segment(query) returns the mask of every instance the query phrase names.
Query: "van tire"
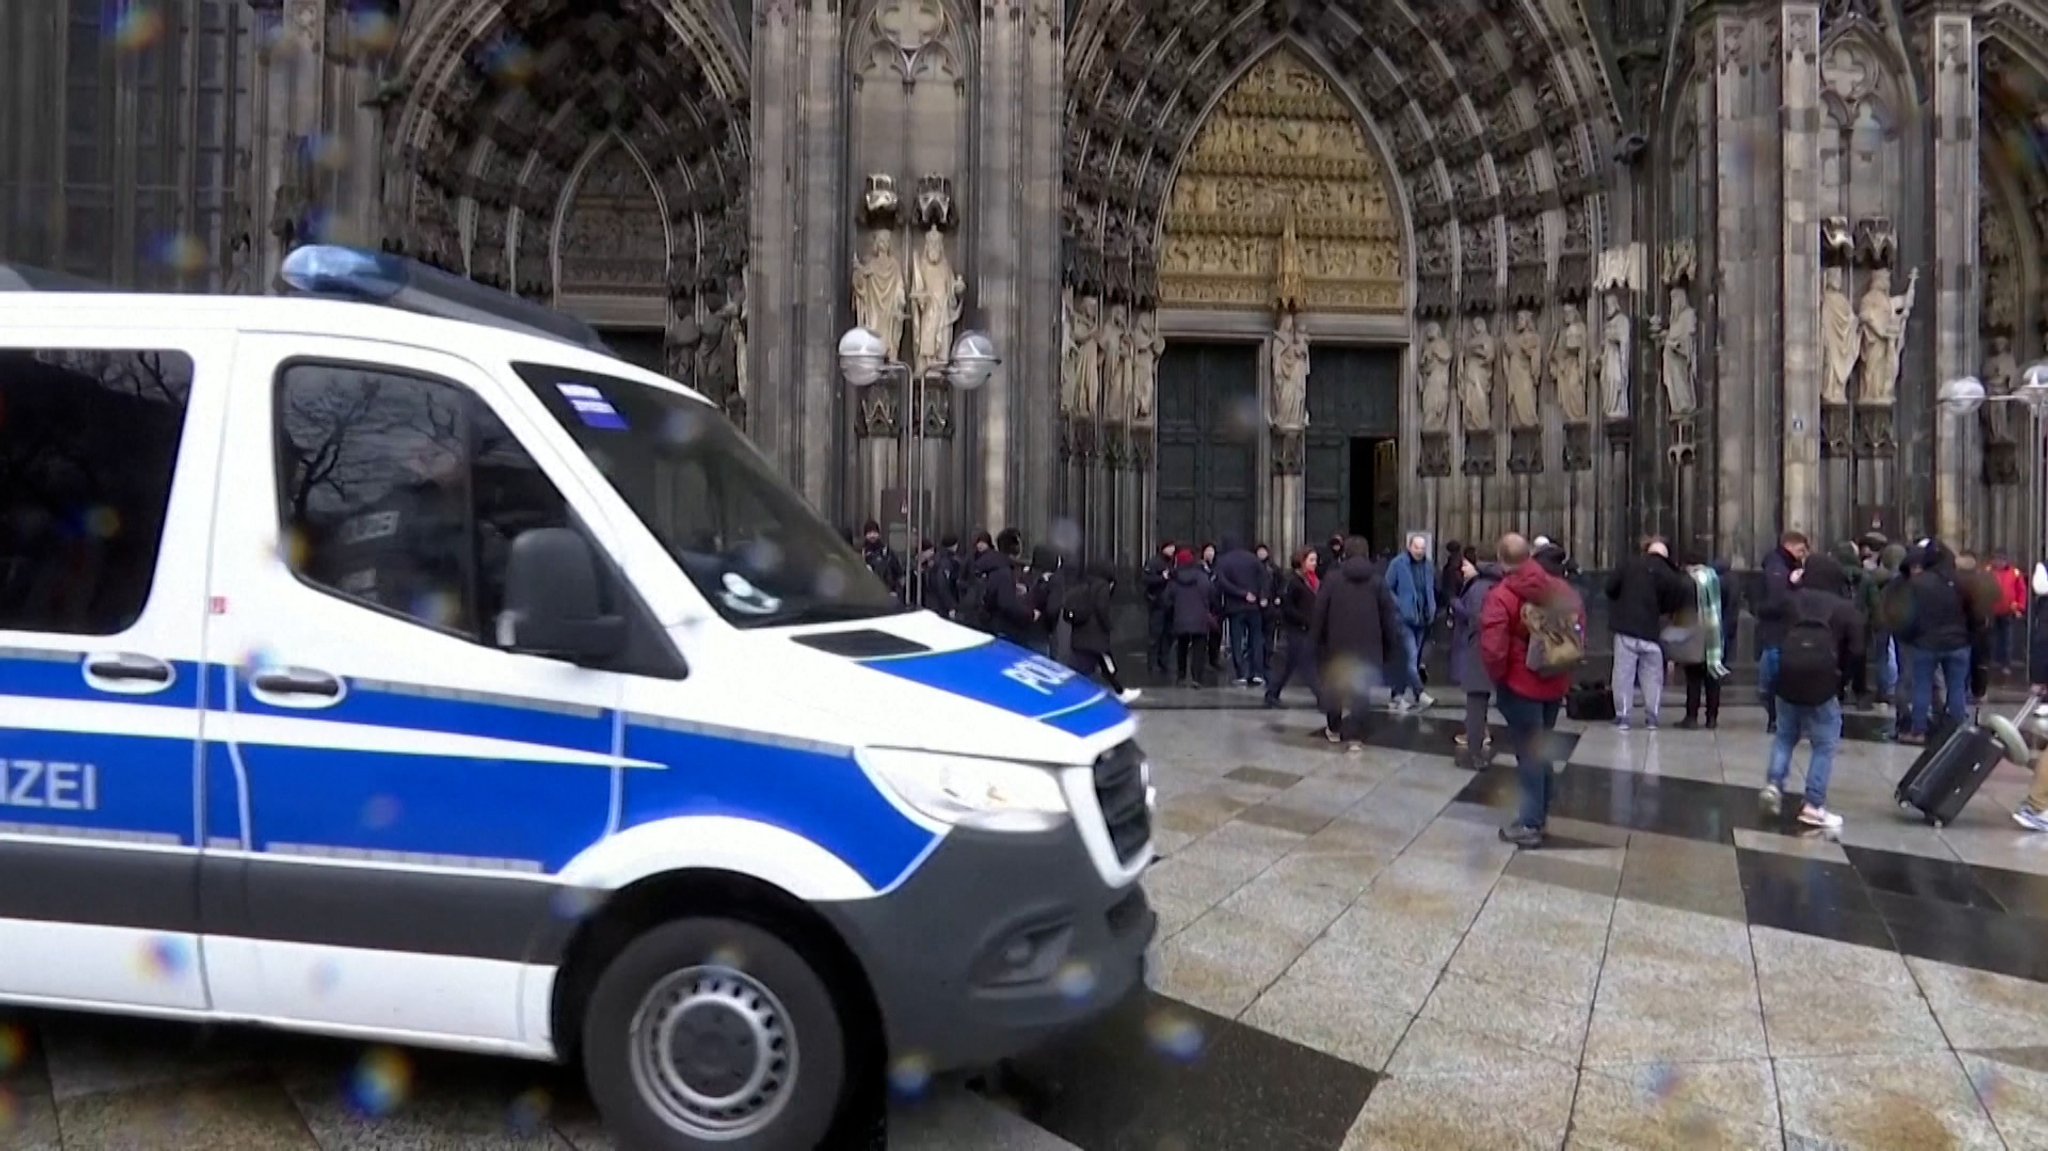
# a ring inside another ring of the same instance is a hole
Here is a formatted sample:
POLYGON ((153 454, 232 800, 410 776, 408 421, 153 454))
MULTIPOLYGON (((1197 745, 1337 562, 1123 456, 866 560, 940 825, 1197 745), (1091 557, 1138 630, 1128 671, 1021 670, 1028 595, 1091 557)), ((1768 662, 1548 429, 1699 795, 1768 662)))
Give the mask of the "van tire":
POLYGON ((831 1129, 846 1092, 847 1046, 841 1018, 825 979, 782 938, 753 924, 716 917, 663 923, 633 940, 605 968, 594 986, 582 1024, 583 1060, 589 1091, 619 1146, 637 1151, 761 1151, 816 1147, 831 1129), (672 1039, 686 1020, 695 1057, 682 1066, 672 1039))

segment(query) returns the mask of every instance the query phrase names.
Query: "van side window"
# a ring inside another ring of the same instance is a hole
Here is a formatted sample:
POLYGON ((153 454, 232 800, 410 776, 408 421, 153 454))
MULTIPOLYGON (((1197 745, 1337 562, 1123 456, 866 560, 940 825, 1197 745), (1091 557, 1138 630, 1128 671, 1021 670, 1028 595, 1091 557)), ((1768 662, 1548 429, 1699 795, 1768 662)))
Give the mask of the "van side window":
POLYGON ((323 589, 477 642, 494 644, 510 542, 521 531, 569 524, 565 501, 507 429, 480 399, 456 385, 395 370, 300 362, 284 368, 278 393, 278 467, 280 510, 287 562, 301 578, 323 589))
POLYGON ((194 371, 190 356, 173 350, 0 349, 0 629, 108 637, 125 631, 139 619, 151 589, 194 371))

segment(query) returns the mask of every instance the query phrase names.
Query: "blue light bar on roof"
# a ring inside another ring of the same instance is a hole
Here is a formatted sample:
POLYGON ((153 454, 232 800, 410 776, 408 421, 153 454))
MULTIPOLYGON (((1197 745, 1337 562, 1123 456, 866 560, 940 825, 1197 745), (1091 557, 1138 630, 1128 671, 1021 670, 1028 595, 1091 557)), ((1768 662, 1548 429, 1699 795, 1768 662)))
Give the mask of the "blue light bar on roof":
POLYGON ((278 276, 293 293, 351 300, 541 336, 607 354, 612 352, 593 327, 562 313, 399 255, 343 246, 315 244, 296 248, 284 259, 278 276))

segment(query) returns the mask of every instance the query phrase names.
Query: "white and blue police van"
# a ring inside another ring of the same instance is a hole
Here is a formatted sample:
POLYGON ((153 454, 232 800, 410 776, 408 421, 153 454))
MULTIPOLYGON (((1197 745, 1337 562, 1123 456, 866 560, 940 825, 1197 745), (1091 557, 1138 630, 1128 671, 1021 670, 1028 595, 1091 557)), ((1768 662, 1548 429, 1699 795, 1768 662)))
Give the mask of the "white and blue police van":
POLYGON ((1110 694, 1056 663, 896 603, 851 550, 706 399, 613 357, 581 322, 385 253, 307 246, 286 258, 281 297, 126 296, 19 277, 0 305, 0 1002, 260 1026, 582 1064, 596 1103, 624 1147, 810 1148, 891 1065, 938 1071, 993 1063, 1098 1017, 1138 987, 1155 920, 1137 881, 1151 858, 1152 791, 1132 716, 1110 694))

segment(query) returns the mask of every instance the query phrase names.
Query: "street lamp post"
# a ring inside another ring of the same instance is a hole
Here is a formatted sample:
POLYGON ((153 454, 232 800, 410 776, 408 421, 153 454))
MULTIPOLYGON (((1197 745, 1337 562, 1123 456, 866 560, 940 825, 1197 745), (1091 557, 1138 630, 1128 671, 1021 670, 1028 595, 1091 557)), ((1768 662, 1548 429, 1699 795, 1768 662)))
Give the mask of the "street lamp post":
POLYGON ((978 389, 1001 362, 986 332, 967 330, 953 343, 950 357, 917 373, 908 364, 889 358, 883 338, 865 327, 850 328, 839 340, 838 353, 842 375, 854 390, 883 386, 887 380, 899 381, 899 471, 905 491, 906 552, 912 557, 906 575, 908 602, 919 602, 915 592, 915 549, 925 529, 922 493, 923 472, 924 411, 932 384, 937 381, 966 392, 978 389))
POLYGON ((2029 440, 2025 450, 2029 490, 2025 572, 2027 584, 2024 644, 2031 645, 2035 622, 2035 596, 2031 588, 2033 568, 2044 561, 2048 508, 2043 507, 2043 472, 2048 463, 2043 450, 2044 425, 2048 425, 2048 360, 2031 365, 2024 373, 2020 386, 2008 395, 1989 396, 1982 382, 1970 376, 1952 380, 1940 388, 1939 403, 1943 409, 1957 416, 1971 416, 1984 404, 2016 403, 2026 406, 2029 418, 2029 440))

